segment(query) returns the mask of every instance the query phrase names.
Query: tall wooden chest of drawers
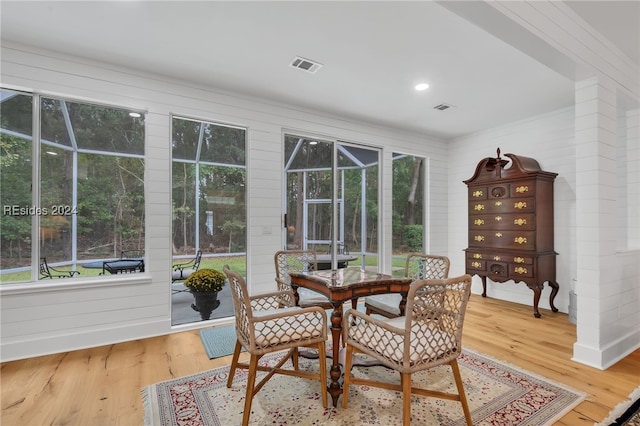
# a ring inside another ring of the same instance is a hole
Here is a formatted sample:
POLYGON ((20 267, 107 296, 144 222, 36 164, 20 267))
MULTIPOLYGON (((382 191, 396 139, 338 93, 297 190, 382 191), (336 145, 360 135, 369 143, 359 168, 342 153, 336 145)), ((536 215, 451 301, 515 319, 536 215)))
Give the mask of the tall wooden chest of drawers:
POLYGON ((513 281, 524 282, 533 292, 534 315, 539 318, 538 304, 545 281, 552 289, 549 301, 552 311, 558 311, 553 302, 559 288, 556 278, 556 254, 554 247, 553 184, 557 174, 541 170, 537 160, 512 154, 504 154, 509 160, 500 157, 500 148, 496 158, 488 157, 478 163, 473 177, 464 181, 468 188, 468 247, 466 251, 466 273, 481 276, 483 285, 482 297, 486 297, 486 278, 499 282, 513 281))

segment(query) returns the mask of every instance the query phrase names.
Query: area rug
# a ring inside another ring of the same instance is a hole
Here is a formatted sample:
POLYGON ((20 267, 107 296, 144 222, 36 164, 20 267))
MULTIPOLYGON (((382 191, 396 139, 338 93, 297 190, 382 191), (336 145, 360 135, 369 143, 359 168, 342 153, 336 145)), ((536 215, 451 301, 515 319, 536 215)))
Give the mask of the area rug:
POLYGON ((221 326, 199 330, 199 334, 204 347, 209 359, 212 359, 225 356, 232 354, 235 347, 236 338, 235 329, 235 325, 228 325, 226 326, 221 326))
MULTIPOLYGON (((474 425, 510 426, 519 425, 551 425, 583 400, 587 395, 568 387, 469 350, 464 350, 459 359, 459 363, 474 425)), ((268 381, 253 399, 250 421, 251 425, 393 425, 401 423, 402 409, 401 395, 396 392, 364 386, 350 386, 349 408, 343 410, 340 399, 337 407, 323 408, 320 401, 319 386, 317 381, 288 376, 276 375, 268 381)), ((238 370, 231 388, 225 387, 229 371, 228 366, 186 377, 170 380, 145 387, 142 391, 145 414, 144 425, 180 426, 191 425, 237 425, 241 423, 247 370, 238 370)), ((414 396, 411 403, 412 425, 464 425, 464 418, 460 403, 432 398, 414 396)), ((413 375, 415 385, 442 391, 456 392, 449 366, 444 366, 413 375)), ((386 380, 397 379, 397 373, 382 367, 355 368, 353 374, 364 377, 386 380)), ((300 369, 317 370, 317 360, 300 358, 300 369)), ((278 358, 271 353, 260 361, 267 365, 273 365, 278 358)))
POLYGON ((596 426, 640 426, 640 386, 629 395, 629 400, 623 402, 617 405, 611 412, 608 417, 601 422, 596 424, 596 426))

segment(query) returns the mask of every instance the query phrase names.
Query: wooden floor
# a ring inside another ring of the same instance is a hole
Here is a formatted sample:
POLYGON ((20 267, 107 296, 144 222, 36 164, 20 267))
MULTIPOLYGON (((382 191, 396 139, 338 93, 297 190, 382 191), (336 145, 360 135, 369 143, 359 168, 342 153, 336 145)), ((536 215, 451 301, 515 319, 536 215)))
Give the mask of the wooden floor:
MULTIPOLYGON (((90 349, 3 363, 1 367, 1 426, 80 425, 86 426, 109 425, 141 425, 144 417, 140 389, 146 385, 198 372, 227 364, 229 357, 209 361, 204 351, 197 330, 90 349)), ((576 339, 575 326, 568 321, 568 315, 541 310, 543 317, 539 319, 534 318, 530 307, 473 295, 466 316, 463 344, 467 347, 586 392, 589 397, 556 424, 563 425, 591 425, 607 416, 611 408, 626 398, 640 383, 640 349, 605 371, 585 366, 571 361, 572 346, 576 339)))

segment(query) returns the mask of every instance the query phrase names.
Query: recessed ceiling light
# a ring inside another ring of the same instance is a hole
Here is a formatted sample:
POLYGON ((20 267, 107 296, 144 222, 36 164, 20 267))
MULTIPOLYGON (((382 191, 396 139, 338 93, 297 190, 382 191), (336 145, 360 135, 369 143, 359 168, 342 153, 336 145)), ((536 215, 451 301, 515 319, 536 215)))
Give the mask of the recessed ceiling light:
POLYGON ((130 111, 129 116, 133 118, 137 118, 141 117, 141 114, 137 112, 131 112, 130 111))
POLYGON ((427 89, 430 86, 426 83, 420 83, 415 86, 415 90, 419 91, 423 91, 427 89))

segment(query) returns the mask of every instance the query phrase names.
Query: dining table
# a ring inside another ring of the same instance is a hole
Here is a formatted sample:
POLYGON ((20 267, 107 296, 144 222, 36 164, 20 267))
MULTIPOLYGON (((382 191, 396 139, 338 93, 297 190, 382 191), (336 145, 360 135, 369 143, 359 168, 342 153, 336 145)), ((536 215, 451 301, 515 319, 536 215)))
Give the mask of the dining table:
POLYGON ((123 259, 101 260, 82 263, 81 266, 88 269, 102 269, 102 274, 108 272, 112 274, 126 272, 144 272, 144 258, 132 258, 130 259, 123 259))
POLYGON ((300 301, 297 288, 302 287, 318 292, 326 296, 333 307, 330 319, 330 324, 332 340, 332 363, 330 371, 330 382, 327 389, 332 398, 333 406, 337 407, 337 401, 343 390, 340 381, 342 374, 340 362, 343 310, 343 304, 350 300, 354 308, 358 298, 377 294, 396 293, 401 294, 400 309, 404 311, 408 294, 413 278, 397 277, 354 267, 331 270, 322 270, 302 272, 289 272, 296 304, 300 301))

